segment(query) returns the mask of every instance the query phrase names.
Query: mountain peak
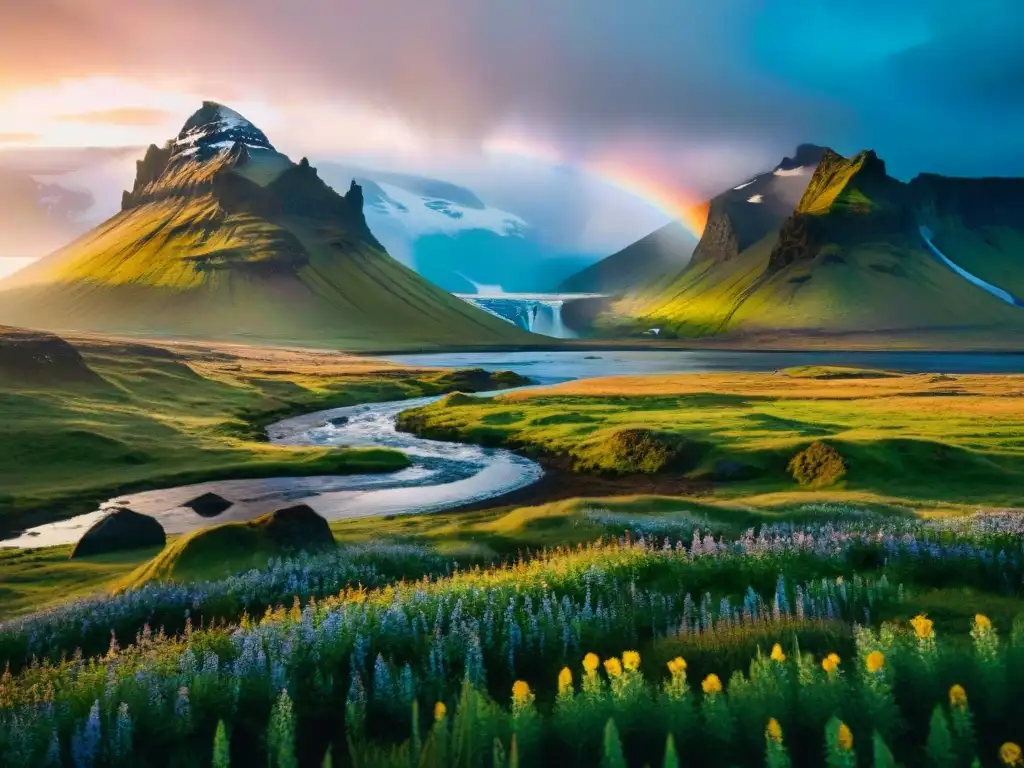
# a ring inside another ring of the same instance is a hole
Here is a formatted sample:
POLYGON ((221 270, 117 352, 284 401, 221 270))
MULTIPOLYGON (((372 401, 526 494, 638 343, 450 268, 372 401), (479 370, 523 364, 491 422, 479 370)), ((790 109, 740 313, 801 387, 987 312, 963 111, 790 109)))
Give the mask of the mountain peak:
POLYGON ((791 170, 799 167, 816 166, 821 160, 824 155, 831 150, 821 146, 807 143, 798 146, 793 157, 785 157, 775 170, 791 170))
POLYGON ((202 107, 189 118, 173 143, 172 156, 206 155, 225 149, 229 149, 240 143, 249 150, 259 150, 276 151, 265 134, 246 118, 236 111, 218 103, 204 100, 202 107))

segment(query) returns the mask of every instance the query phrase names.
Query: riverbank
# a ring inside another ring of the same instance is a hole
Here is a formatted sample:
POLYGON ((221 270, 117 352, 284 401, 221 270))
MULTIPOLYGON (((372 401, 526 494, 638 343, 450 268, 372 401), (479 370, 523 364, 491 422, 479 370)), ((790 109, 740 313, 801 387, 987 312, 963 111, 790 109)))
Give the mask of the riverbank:
POLYGON ((0 534, 6 537, 20 530, 92 510, 101 502, 124 493, 215 479, 392 472, 409 465, 402 453, 384 448, 351 450, 328 446, 281 446, 267 443, 264 426, 292 414, 366 402, 412 398, 455 390, 476 391, 509 386, 509 382, 482 371, 471 374, 409 367, 339 353, 187 343, 156 345, 93 336, 70 338, 87 376, 17 379, 15 371, 0 390, 0 534))

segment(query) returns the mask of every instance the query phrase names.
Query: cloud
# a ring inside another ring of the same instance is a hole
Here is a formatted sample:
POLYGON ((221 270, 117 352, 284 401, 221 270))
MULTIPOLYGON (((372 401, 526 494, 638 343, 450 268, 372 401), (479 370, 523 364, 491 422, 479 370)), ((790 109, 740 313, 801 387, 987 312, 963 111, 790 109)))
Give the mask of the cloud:
POLYGON ((0 144, 15 144, 30 143, 39 138, 39 134, 28 132, 0 132, 0 144))
POLYGON ((108 109, 57 115, 55 119, 68 122, 130 126, 163 126, 175 119, 176 115, 166 110, 143 108, 129 108, 122 108, 108 109))
POLYGON ((894 166, 907 169, 935 157, 930 167, 1008 168, 1011 159, 1024 174, 1024 143, 1017 130, 990 130, 993 117, 1012 115, 1022 99, 1019 24, 1024 14, 1019 0, 718 0, 708 3, 681 3, 677 0, 395 0, 176 0, 172 15, 162 0, 114 4, 83 0, 38 0, 5 6, 0 17, 9 44, 0 49, 0 87, 72 77, 118 76, 165 83, 189 92, 234 91, 251 100, 268 100, 300 126, 310 104, 351 104, 383 115, 427 144, 472 148, 500 136, 556 148, 563 163, 621 154, 619 146, 645 144, 644 162, 701 189, 739 182, 736 169, 695 165, 692 156, 738 146, 754 172, 805 140, 849 151, 875 145, 894 166), (961 150, 964 141, 989 147, 961 150))

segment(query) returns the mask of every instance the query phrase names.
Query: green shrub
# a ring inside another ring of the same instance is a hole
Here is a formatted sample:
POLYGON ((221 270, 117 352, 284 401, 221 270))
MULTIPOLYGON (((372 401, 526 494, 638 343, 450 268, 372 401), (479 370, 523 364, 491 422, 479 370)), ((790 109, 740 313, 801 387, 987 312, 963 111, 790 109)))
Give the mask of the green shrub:
POLYGON ((833 485, 845 476, 847 472, 846 462, 840 453, 833 447, 821 441, 816 440, 792 458, 788 466, 789 471, 797 482, 802 486, 816 488, 833 485))

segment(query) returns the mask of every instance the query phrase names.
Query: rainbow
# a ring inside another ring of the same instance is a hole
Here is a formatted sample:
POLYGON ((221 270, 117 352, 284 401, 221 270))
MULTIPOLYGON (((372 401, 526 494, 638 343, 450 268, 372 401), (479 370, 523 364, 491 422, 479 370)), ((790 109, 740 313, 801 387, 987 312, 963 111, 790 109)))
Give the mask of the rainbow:
MULTIPOLYGON (((585 171, 610 185, 623 190, 645 201, 672 219, 680 222, 699 240, 707 224, 710 202, 700 200, 674 185, 659 181, 632 164, 609 160, 584 161, 581 166, 585 171)), ((488 153, 511 155, 552 164, 565 163, 565 158, 553 147, 506 137, 486 142, 484 148, 488 153)))
POLYGON ((702 235, 708 221, 710 202, 698 200, 685 191, 644 174, 638 169, 619 163, 601 162, 583 165, 586 169, 606 182, 645 200, 671 218, 677 220, 699 240, 702 235))

